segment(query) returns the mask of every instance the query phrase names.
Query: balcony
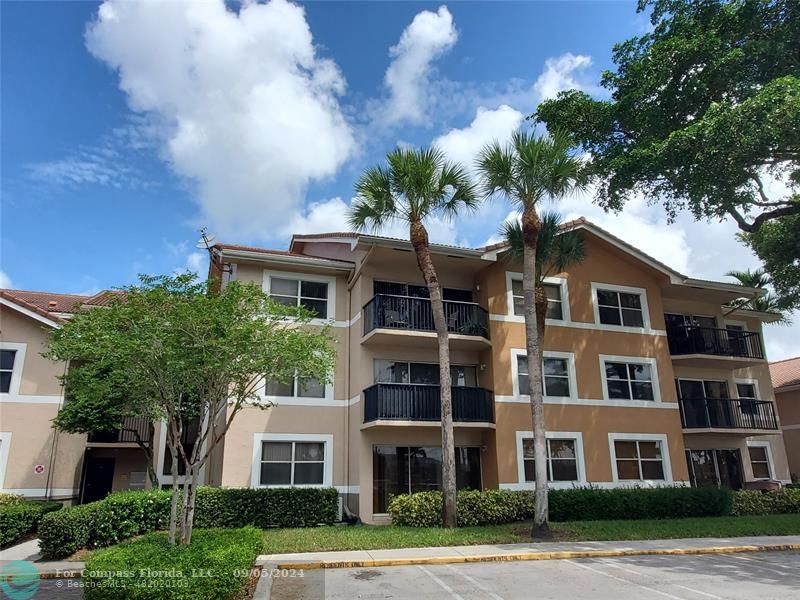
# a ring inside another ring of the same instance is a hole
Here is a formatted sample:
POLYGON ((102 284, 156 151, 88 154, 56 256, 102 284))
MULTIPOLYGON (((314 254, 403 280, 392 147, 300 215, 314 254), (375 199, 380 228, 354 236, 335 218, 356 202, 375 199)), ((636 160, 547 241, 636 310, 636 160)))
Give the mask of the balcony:
MULTIPOLYGON (((376 343, 409 344, 419 339, 432 344, 437 343, 430 299, 424 298, 376 294, 363 308, 364 327, 362 343, 376 343)), ((443 301, 451 348, 456 349, 479 350, 489 346, 489 323, 488 312, 478 304, 454 301, 443 301)))
MULTIPOLYGON (((376 424, 383 421, 407 422, 412 421, 425 422, 438 425, 441 420, 441 410, 439 385, 378 383, 364 390, 364 424, 376 424)), ((455 425, 478 424, 485 426, 494 423, 493 400, 492 392, 483 388, 453 386, 452 391, 453 421, 455 425)))
POLYGON ((730 430, 737 433, 743 430, 751 431, 773 431, 778 429, 774 405, 771 401, 744 399, 712 398, 682 398, 680 402, 681 416, 684 429, 697 430, 730 430))
POLYGON ((148 419, 141 417, 128 417, 123 420, 122 428, 104 432, 96 432, 88 434, 87 444, 92 445, 116 444, 137 445, 137 435, 146 444, 152 443, 150 423, 148 419))
POLYGON ((668 342, 673 361, 686 361, 701 366, 731 368, 740 368, 765 359, 760 334, 756 332, 740 331, 703 327, 691 325, 668 327, 668 342))

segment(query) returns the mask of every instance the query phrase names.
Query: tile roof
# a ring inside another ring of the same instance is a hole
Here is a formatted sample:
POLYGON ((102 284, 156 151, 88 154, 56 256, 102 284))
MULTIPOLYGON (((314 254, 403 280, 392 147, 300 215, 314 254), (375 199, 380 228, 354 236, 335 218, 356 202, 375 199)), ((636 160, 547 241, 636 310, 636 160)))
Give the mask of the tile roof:
POLYGON ((76 308, 85 302, 90 297, 85 295, 71 294, 64 294, 48 292, 4 289, 0 292, 11 301, 17 300, 34 307, 46 313, 72 313, 77 312, 76 308))
POLYGON ((800 385, 800 356, 779 361, 773 362, 769 364, 770 372, 774 388, 776 389, 793 386, 800 385))

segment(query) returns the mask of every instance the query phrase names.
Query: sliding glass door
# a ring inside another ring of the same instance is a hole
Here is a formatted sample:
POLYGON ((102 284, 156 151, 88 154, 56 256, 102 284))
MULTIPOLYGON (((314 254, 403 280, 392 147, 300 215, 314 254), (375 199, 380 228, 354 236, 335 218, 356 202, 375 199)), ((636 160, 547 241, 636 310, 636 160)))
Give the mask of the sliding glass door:
MULTIPOLYGON (((380 445, 373 448, 373 512, 377 514, 388 512, 388 503, 393 495, 425 491, 433 491, 441 489, 441 477, 442 455, 440 447, 402 447, 380 445)), ((457 488, 462 489, 481 489, 480 449, 476 447, 456 447, 456 470, 457 488)))

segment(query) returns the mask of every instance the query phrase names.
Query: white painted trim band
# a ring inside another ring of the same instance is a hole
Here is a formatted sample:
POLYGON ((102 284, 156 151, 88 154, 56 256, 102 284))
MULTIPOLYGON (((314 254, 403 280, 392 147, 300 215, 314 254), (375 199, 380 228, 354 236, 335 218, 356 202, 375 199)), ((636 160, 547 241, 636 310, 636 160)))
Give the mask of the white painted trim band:
MULTIPOLYGON (((680 410, 677 402, 666 402, 613 400, 595 399, 544 397, 544 403, 554 405, 565 405, 588 406, 596 407, 598 406, 622 408, 638 408, 680 410)), ((530 404, 530 395, 510 396, 498 395, 494 397, 496 403, 507 403, 530 404)))

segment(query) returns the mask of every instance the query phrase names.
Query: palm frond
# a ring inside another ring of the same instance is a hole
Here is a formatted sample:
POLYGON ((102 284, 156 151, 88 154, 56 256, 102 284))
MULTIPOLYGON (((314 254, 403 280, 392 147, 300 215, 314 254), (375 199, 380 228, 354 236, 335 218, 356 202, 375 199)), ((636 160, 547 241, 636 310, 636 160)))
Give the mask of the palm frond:
POLYGON ((495 142, 484 147, 476 161, 476 166, 481 177, 483 193, 488 197, 498 194, 503 194, 513 202, 516 196, 514 170, 515 157, 512 146, 502 147, 499 143, 495 142))
POLYGON ((379 229, 388 221, 397 217, 397 208, 394 196, 392 192, 392 177, 390 172, 382 166, 376 166, 364 172, 356 184, 356 198, 349 215, 349 223, 355 230, 379 229))

